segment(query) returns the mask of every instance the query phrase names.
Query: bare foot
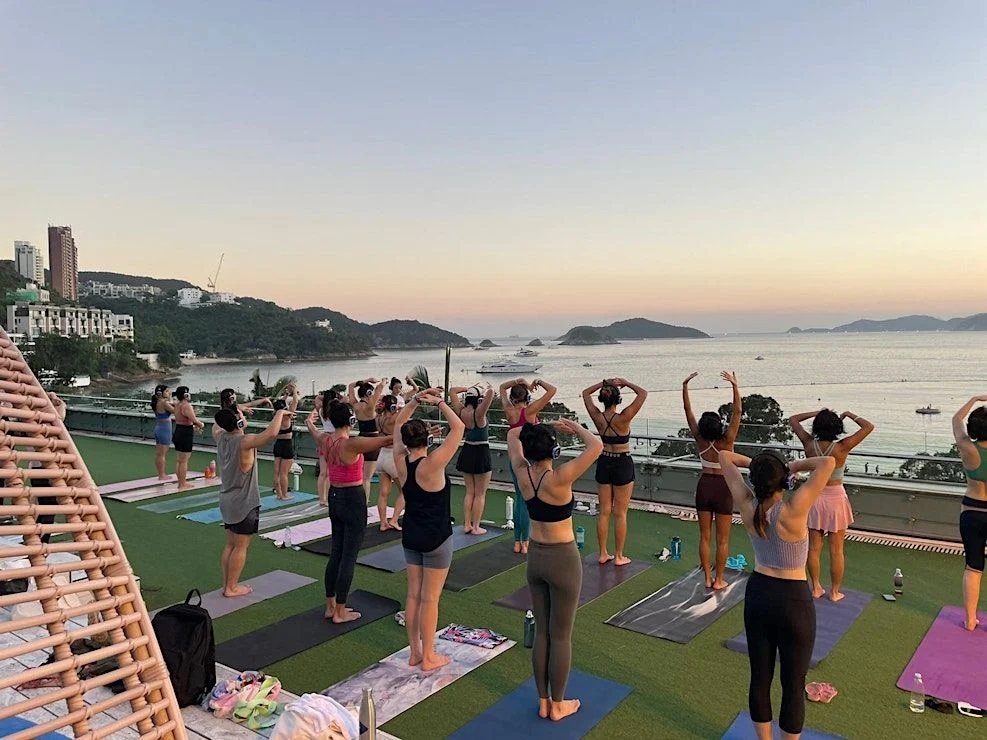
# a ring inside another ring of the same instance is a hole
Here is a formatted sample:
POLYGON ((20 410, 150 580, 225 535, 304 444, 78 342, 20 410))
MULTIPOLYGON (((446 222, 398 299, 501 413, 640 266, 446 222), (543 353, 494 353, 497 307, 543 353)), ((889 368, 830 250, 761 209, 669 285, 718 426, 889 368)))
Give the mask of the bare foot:
POLYGON ((521 552, 521 544, 519 541, 515 541, 514 544, 513 550, 515 554, 520 554, 521 552))
POLYGON ((391 528, 387 522, 382 522, 380 525, 380 532, 384 532, 391 528))
POLYGON ((623 555, 617 555, 614 562, 615 566, 624 566, 632 562, 631 559, 623 555))
POLYGON ((423 659, 421 665, 423 672, 430 672, 438 669, 450 663, 450 657, 439 653, 435 653, 431 656, 423 659))
POLYGON ((614 556, 608 554, 604 552, 600 554, 598 561, 600 565, 604 565, 612 560, 614 560, 614 556))
POLYGON ((483 528, 478 526, 474 526, 472 532, 472 534, 477 535, 483 535, 487 533, 487 530, 483 528))
POLYGON ((528 551, 528 542, 526 541, 521 543, 521 554, 527 555, 528 551))
POLYGON ((337 609, 335 614, 332 617, 333 623, 338 624, 355 621, 361 618, 363 614, 344 607, 341 609, 337 609))
POLYGON ((708 589, 712 589, 713 585, 713 579, 711 575, 706 575, 705 578, 705 587, 708 589))
POLYGON ((727 588, 729 584, 725 580, 721 579, 716 579, 712 585, 712 589, 718 591, 723 590, 727 588))
POLYGON ((549 717, 550 709, 550 703, 548 699, 543 699, 539 698, 539 708, 538 713, 540 717, 544 719, 549 717))
POLYGON ((170 479, 170 475, 159 475, 157 479, 160 481, 166 481, 170 479))
POLYGON ((845 594, 840 593, 834 590, 830 595, 830 600, 835 603, 840 601, 845 598, 845 594))
POLYGON ((396 520, 394 521, 389 522, 389 528, 399 531, 402 531, 402 527, 400 526, 396 520))
POLYGON ((328 500, 324 500, 320 499, 318 504, 322 507, 328 507, 328 500))
POLYGON ((818 599, 825 595, 825 590, 820 586, 815 586, 812 591, 813 598, 818 599))
POLYGON ((193 484, 185 482, 187 483, 182 484, 177 487, 178 492, 190 490, 194 488, 193 484))
POLYGON ((551 703, 550 718, 554 721, 558 721, 577 712, 580 707, 580 700, 576 699, 571 699, 558 702, 552 701, 551 703))
POLYGON ((411 654, 408 662, 410 667, 414 667, 422 663, 423 657, 420 655, 411 654))
POLYGON ((972 626, 969 622, 965 622, 965 629, 968 631, 973 632, 980 623, 979 620, 974 620, 972 626))
POLYGON ((239 584, 232 589, 224 589, 223 594, 224 597, 232 598, 246 595, 252 592, 252 587, 243 584, 239 584))
POLYGON ((464 525, 463 530, 464 534, 473 534, 473 526, 471 525, 464 525))

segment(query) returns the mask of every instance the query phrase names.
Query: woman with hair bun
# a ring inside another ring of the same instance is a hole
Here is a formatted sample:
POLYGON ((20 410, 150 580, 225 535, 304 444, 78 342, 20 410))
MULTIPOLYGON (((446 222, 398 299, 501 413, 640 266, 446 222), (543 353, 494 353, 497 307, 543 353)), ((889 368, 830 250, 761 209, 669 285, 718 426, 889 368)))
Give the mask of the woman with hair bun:
MULTIPOLYGON (((318 393, 315 402, 315 408, 317 418, 326 434, 331 434, 334 430, 329 414, 330 405, 335 401, 340 400, 338 391, 330 389, 318 393)), ((326 463, 321 454, 318 458, 319 471, 317 482, 317 491, 320 505, 328 507, 328 495, 329 483, 326 463)))
POLYGON ((819 598, 826 594, 821 582, 821 556, 824 537, 828 535, 829 542, 831 585, 829 598, 834 602, 842 601, 844 594, 840 591, 845 570, 844 541, 846 531, 855 520, 843 482, 847 458, 851 450, 861 443, 874 429, 874 424, 848 411, 838 415, 830 409, 824 409, 794 415, 788 419, 791 427, 803 445, 806 456, 832 456, 835 460, 835 466, 829 481, 811 510, 808 521, 809 533, 808 577, 814 598, 819 598), (840 439, 845 432, 843 421, 848 417, 860 427, 853 435, 840 439), (812 418, 811 435, 801 424, 812 418))
POLYGON ((966 629, 971 632, 978 627, 977 610, 985 561, 985 549, 987 545, 987 406, 973 407, 978 403, 987 402, 987 393, 973 398, 961 407, 952 418, 952 427, 966 477, 966 493, 962 500, 959 527, 965 553, 965 570, 963 578, 963 589, 966 629))
POLYGON ((171 401, 171 393, 167 385, 159 384, 155 388, 150 400, 150 405, 155 416, 154 437, 156 445, 155 450, 155 465, 158 479, 163 481, 169 478, 166 469, 167 452, 172 442, 172 416, 175 410, 174 405, 171 401))
MULTIPOLYGON (((377 466, 379 485, 377 504, 381 532, 388 529, 401 530, 399 519, 403 514, 405 506, 404 494, 399 486, 391 520, 387 516, 387 508, 393 482, 397 480, 398 475, 393 448, 385 448, 380 451, 377 466)), ((395 422, 402 407, 400 397, 388 394, 381 397, 377 407, 376 426, 380 435, 390 437, 394 434, 395 422)))
POLYGON ((487 415, 494 397, 492 387, 473 386, 469 388, 457 387, 450 388, 450 405, 466 426, 462 448, 455 467, 463 476, 466 492, 464 500, 464 533, 482 535, 487 531, 480 526, 485 506, 485 499, 492 475, 492 461, 489 443, 489 431, 487 415))
POLYGON ((805 680, 813 650, 816 627, 815 605, 807 586, 805 570, 809 546, 808 518, 811 509, 829 480, 836 463, 828 456, 814 457, 789 463, 772 451, 761 452, 752 459, 724 449, 719 455, 722 474, 740 512, 754 551, 755 567, 746 587, 744 617, 750 667, 749 710, 758 740, 770 740, 772 736, 771 686, 777 657, 780 663, 782 695, 779 724, 784 737, 801 735, 805 716, 805 680), (809 479, 787 498, 784 493, 794 488, 795 473, 810 472, 809 479), (740 467, 748 467, 751 489, 744 479, 740 467))
POLYGON ((246 417, 252 415, 254 409, 262 406, 266 406, 273 409, 273 401, 268 397, 257 398, 250 402, 239 403, 236 390, 232 388, 225 388, 220 393, 220 407, 223 409, 229 409, 240 419, 246 424, 246 417))
POLYGON ((181 386, 176 389, 174 410, 175 424, 172 440, 176 451, 176 467, 177 491, 189 490, 193 487, 187 480, 188 464, 194 445, 194 436, 196 432, 204 429, 204 425, 197 417, 193 406, 189 387, 181 386))
POLYGON ((699 374, 695 372, 685 379, 682 386, 683 404, 688 425, 699 450, 699 459, 702 470, 696 493, 696 503, 700 532, 699 553, 701 566, 704 572, 706 587, 718 590, 726 588, 728 584, 723 578, 729 551, 729 542, 734 506, 732 497, 724 479, 719 458, 722 452, 733 450, 740 426, 742 413, 741 398, 735 373, 723 371, 720 376, 732 386, 732 406, 729 421, 723 419, 718 412, 705 411, 697 422, 692 409, 688 383, 699 374), (714 519, 716 527, 716 545, 715 578, 711 564, 711 542, 714 519))
MULTIPOLYGON (((350 383, 347 390, 347 397, 357 419, 359 434, 365 437, 374 437, 379 436, 377 417, 379 402, 384 390, 383 382, 371 377, 363 380, 350 383)), ((369 499, 373 475, 378 465, 379 451, 375 450, 365 453, 363 476, 367 497, 369 499)))

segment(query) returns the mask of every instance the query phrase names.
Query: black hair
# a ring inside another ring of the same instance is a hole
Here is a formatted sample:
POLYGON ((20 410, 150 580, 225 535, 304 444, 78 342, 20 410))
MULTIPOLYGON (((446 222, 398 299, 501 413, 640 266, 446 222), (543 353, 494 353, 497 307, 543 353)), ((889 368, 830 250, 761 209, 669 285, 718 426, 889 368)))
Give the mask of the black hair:
POLYGON ((403 424, 400 431, 403 444, 409 449, 419 449, 427 446, 429 434, 428 428, 424 421, 420 419, 412 419, 403 424))
POLYGON ((232 388, 225 388, 220 393, 220 404, 221 408, 234 409, 237 407, 236 398, 236 391, 232 388))
POLYGON ((987 406, 981 406, 971 412, 967 420, 967 434, 972 440, 979 441, 987 441, 987 406))
POLYGON ((392 390, 397 385, 403 385, 403 381, 396 377, 392 377, 389 384, 388 388, 392 390))
POLYGON ((712 442, 718 441, 726 437, 727 425, 724 419, 717 412, 707 411, 702 414, 697 424, 698 432, 703 439, 712 442))
POLYGON ((334 400, 330 402, 328 414, 330 422, 337 429, 344 427, 350 426, 353 413, 351 405, 346 402, 338 400, 334 400))
POLYGON ((515 404, 522 403, 528 403, 530 400, 530 390, 526 385, 519 383, 511 387, 509 394, 510 401, 515 404))
POLYGON ((175 395, 179 401, 189 400, 191 396, 190 395, 190 390, 188 386, 180 386, 176 388, 175 395))
POLYGON ((339 394, 337 391, 330 389, 331 390, 326 390, 321 393, 321 403, 319 407, 319 414, 321 419, 325 420, 329 418, 329 409, 332 402, 339 399, 339 394))
POLYGON ((519 436, 525 458, 530 462, 535 462, 554 459, 553 451, 557 445, 556 436, 551 427, 545 424, 533 424, 527 422, 522 426, 519 436))
POLYGON ((845 432, 843 420, 834 411, 824 408, 814 417, 812 425, 812 433, 815 438, 821 441, 835 441, 845 432))
POLYGON ((392 406, 397 406, 398 402, 397 396, 389 394, 381 397, 378 406, 380 412, 390 412, 392 406))
POLYGON ((607 382, 604 382, 599 391, 598 400, 606 409, 617 405, 621 402, 621 393, 618 387, 607 382))
POLYGON ((482 395, 479 389, 474 387, 475 388, 468 389, 464 396, 464 405, 468 407, 477 408, 479 404, 482 395), (470 391, 474 391, 474 393, 470 393, 470 391))
POLYGON ((155 388, 150 400, 150 405, 153 411, 157 414, 157 402, 163 398, 165 392, 168 388, 168 386, 163 384, 158 384, 155 388))
POLYGON ((767 520, 766 513, 763 507, 763 502, 773 497, 775 493, 788 488, 788 481, 789 471, 787 462, 777 453, 770 451, 763 451, 752 458, 749 468, 749 478, 752 485, 757 502, 754 514, 753 526, 757 534, 762 538, 766 538, 767 520))
POLYGON ((356 388, 357 398, 363 400, 367 400, 374 390, 374 386, 370 383, 364 381, 358 384, 356 388))
POLYGON ((233 433, 238 428, 239 422, 239 418, 230 408, 222 408, 214 416, 215 423, 227 432, 233 433))

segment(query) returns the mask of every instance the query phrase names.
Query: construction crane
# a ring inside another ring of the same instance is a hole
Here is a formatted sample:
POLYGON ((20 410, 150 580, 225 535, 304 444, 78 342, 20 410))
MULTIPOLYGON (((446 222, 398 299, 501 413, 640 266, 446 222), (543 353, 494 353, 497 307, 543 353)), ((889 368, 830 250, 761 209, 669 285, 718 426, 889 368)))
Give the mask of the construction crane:
POLYGON ((226 253, 222 253, 217 269, 213 275, 207 279, 207 285, 211 293, 216 291, 216 285, 223 262, 226 253))

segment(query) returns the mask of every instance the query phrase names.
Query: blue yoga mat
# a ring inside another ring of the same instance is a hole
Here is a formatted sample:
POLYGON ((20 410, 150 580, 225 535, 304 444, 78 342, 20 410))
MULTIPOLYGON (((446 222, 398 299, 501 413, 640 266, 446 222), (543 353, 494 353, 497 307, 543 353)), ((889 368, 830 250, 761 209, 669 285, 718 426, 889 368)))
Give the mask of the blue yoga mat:
MULTIPOLYGON (((741 712, 723 736, 721 740, 757 740, 749 712, 741 712)), ((840 736, 832 735, 803 728, 801 735, 802 740, 845 740, 840 736)), ((780 731, 776 721, 773 725, 773 737, 780 738, 780 731)))
MULTIPOLYGON (((0 721, 0 737, 5 737, 36 726, 37 724, 18 717, 12 717, 0 721)), ((66 736, 52 732, 37 736, 38 740, 66 740, 66 736)))
MULTIPOLYGON (((316 498, 314 494, 300 493, 295 492, 291 500, 281 501, 274 495, 266 496, 261 499, 261 511, 264 512, 289 506, 316 498)), ((179 515, 178 518, 201 523, 217 523, 222 521, 222 517, 219 507, 179 515)))
POLYGON ((577 698, 581 700, 580 709, 575 714, 557 722, 538 717, 538 695, 534 685, 534 678, 530 679, 454 733, 449 737, 461 740, 500 740, 511 737, 520 737, 529 740, 568 740, 582 737, 590 731, 632 691, 630 687, 574 670, 570 675, 566 691, 566 698, 577 698))

